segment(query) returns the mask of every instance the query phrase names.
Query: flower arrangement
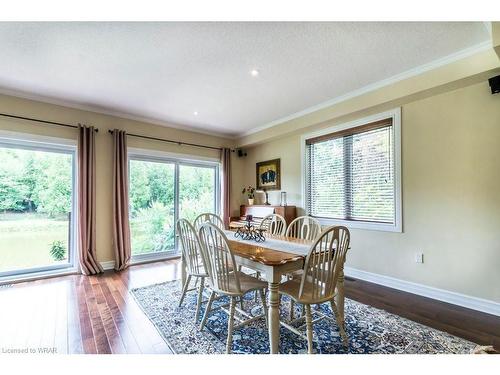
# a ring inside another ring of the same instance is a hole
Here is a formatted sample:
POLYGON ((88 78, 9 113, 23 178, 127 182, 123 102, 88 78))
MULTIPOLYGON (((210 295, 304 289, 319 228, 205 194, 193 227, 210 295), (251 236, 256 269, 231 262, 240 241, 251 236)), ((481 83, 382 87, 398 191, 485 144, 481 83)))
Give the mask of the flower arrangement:
POLYGON ((242 193, 243 194, 247 194, 248 199, 254 199, 255 193, 255 188, 251 186, 250 186, 243 188, 242 193))

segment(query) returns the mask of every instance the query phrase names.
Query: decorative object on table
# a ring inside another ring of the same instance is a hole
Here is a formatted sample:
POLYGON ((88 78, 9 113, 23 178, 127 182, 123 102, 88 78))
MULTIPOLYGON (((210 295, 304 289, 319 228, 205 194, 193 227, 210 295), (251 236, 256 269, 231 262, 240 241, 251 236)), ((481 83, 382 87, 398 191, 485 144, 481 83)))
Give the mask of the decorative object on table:
POLYGON ((252 215, 247 215, 245 224, 238 227, 234 234, 235 238, 240 238, 244 240, 252 240, 256 242, 261 242, 265 241, 265 235, 264 237, 265 228, 256 228, 253 224, 252 219, 253 219, 252 215))
POLYGON ((246 194, 248 199, 248 205, 250 206, 254 204, 255 192, 256 189, 254 187, 250 186, 243 188, 242 193, 242 194, 246 194))
POLYGON ((280 190, 281 184, 280 159, 274 159, 272 160, 256 163, 256 183, 257 189, 261 190, 280 190))
MULTIPOLYGON (((345 304, 346 316, 346 330, 350 343, 346 350, 339 336, 337 325, 324 318, 313 325, 314 335, 314 348, 316 353, 331 354, 339 353, 366 354, 391 354, 395 353, 418 354, 444 353, 449 354, 469 354, 476 348, 476 344, 466 340, 362 303, 346 298, 345 304)), ((182 307, 177 307, 181 292, 180 280, 133 289, 131 292, 142 309, 172 350, 177 354, 212 354, 225 352, 227 335, 227 315, 219 309, 210 314, 204 331, 200 332, 197 325, 193 321, 197 304, 197 297, 195 293, 187 294, 182 307)), ((258 320, 251 324, 234 330, 232 353, 269 353, 269 341, 266 325, 263 320, 258 320)), ((307 342, 288 330, 282 330, 280 337, 280 353, 307 353, 307 342)), ((262 312, 261 304, 255 302, 253 296, 247 294, 244 298, 245 310, 255 316, 262 312)), ((331 315, 330 306, 323 303, 320 307, 322 313, 331 315)), ((284 321, 288 319, 288 309, 282 309, 280 319, 284 321)), ((227 298, 222 298, 213 304, 219 306, 229 302, 227 298)), ((288 306, 290 299, 286 296, 282 296, 282 305, 288 306)), ((301 309, 297 304, 295 315, 299 317, 301 309)), ((200 318, 206 308, 206 304, 202 304, 200 318)))
POLYGON ((280 198, 280 206, 287 206, 287 194, 284 190, 282 193, 281 191, 280 198))

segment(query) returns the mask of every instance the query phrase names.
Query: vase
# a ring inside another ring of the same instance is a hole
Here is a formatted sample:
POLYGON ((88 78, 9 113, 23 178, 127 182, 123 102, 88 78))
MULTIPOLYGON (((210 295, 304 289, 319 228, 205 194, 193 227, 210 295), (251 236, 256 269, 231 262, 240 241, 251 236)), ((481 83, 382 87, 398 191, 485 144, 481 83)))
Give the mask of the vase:
POLYGON ((254 199, 248 198, 248 205, 251 206, 254 204, 254 199))

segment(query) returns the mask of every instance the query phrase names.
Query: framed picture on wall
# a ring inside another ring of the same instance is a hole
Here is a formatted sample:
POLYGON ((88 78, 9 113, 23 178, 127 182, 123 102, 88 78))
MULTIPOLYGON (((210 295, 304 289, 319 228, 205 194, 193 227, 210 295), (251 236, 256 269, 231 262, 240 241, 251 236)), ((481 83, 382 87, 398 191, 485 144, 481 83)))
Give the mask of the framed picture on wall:
POLYGON ((256 163, 256 186, 257 190, 280 190, 281 184, 280 159, 275 159, 256 163))

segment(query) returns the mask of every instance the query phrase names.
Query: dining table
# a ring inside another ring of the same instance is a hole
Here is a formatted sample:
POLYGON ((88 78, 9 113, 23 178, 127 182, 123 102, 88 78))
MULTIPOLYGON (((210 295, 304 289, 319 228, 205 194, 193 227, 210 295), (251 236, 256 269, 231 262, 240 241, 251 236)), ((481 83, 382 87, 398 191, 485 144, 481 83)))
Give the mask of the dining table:
MULTIPOLYGON (((260 277, 268 283, 268 327, 270 350, 271 355, 279 353, 280 332, 279 309, 280 302, 279 289, 283 276, 302 269, 307 255, 314 241, 277 235, 265 234, 265 240, 260 242, 252 240, 244 240, 235 236, 235 232, 227 229, 225 233, 238 266, 242 266, 260 272, 260 277)), ((344 276, 342 271, 338 278, 336 301, 343 324, 344 318, 344 276)))
MULTIPOLYGON (((279 354, 280 330, 280 316, 279 311, 280 303, 279 288, 284 276, 303 269, 305 259, 314 241, 266 233, 264 241, 247 240, 235 235, 237 226, 233 226, 231 230, 224 231, 237 265, 245 267, 260 273, 260 278, 268 282, 268 330, 270 354, 279 354)), ((340 270, 335 298, 342 324, 344 323, 344 271, 340 270)), ((185 268, 183 263, 182 270, 182 285, 184 285, 185 277, 185 268)))

